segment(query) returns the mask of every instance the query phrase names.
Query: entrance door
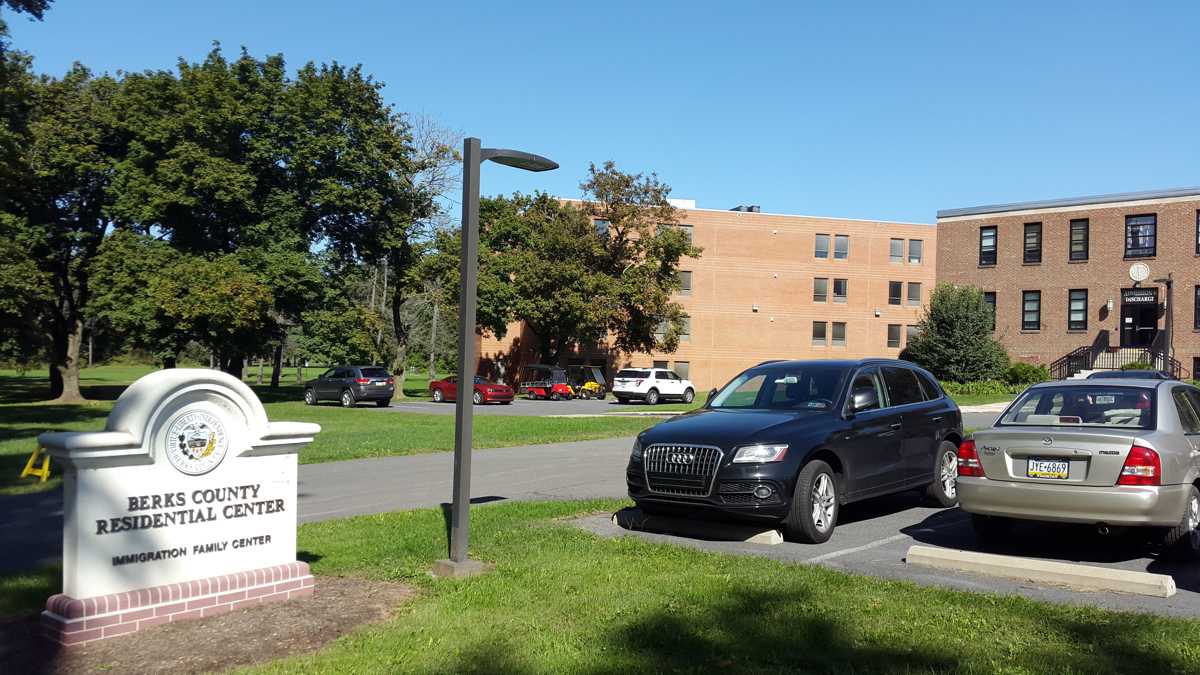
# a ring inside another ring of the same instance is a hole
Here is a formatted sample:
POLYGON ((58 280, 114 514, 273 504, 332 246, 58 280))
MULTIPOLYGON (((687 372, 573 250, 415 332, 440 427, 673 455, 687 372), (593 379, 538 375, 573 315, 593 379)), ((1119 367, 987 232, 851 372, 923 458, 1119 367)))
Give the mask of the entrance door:
POLYGON ((1157 288, 1136 288, 1134 289, 1123 289, 1121 311, 1121 347, 1151 347, 1158 330, 1159 309, 1157 288))

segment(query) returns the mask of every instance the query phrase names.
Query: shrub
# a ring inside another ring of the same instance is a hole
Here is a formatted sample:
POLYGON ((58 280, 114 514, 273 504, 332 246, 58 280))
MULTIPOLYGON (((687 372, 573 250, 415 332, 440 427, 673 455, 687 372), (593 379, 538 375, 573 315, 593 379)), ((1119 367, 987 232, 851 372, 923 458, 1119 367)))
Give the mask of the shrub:
POLYGON ((1026 384, 1012 384, 999 380, 982 380, 963 383, 947 381, 942 383, 945 393, 951 397, 972 396, 988 396, 1015 395, 1021 393, 1026 388, 1026 384))
POLYGON ((1027 385, 1046 381, 1051 379, 1049 371, 1047 367, 1043 365, 1038 365, 1022 362, 1016 362, 1009 366, 1004 375, 1004 381, 1011 385, 1027 385))
POLYGON ((1008 364, 1008 358, 1004 349, 992 336, 993 309, 984 301, 980 288, 942 283, 936 286, 918 327, 919 331, 910 341, 901 357, 923 366, 943 382, 967 382, 1002 379, 1008 364))
POLYGON ((1121 366, 1119 370, 1150 370, 1155 369, 1153 365, 1144 361, 1136 361, 1121 366))

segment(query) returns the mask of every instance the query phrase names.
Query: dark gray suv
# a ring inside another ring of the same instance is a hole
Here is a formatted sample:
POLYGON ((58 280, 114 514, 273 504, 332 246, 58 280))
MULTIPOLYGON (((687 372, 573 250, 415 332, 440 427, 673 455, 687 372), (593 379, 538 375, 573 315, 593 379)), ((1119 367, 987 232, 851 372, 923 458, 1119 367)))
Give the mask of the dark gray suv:
POLYGON ((314 405, 323 400, 338 400, 343 407, 354 407, 359 401, 372 401, 379 407, 387 407, 394 393, 394 378, 385 368, 377 366, 339 366, 330 369, 316 378, 305 383, 304 398, 307 405, 314 405))

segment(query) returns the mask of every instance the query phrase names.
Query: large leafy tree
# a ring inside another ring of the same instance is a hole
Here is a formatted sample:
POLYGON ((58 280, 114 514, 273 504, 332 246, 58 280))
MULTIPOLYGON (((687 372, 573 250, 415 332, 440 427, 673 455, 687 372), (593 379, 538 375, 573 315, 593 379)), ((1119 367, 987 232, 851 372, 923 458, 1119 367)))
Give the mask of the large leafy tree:
POLYGON ((976 287, 942 283, 936 286, 918 326, 918 334, 911 339, 901 356, 924 367, 941 380, 960 382, 1000 378, 1008 364, 1008 357, 1002 345, 992 337, 993 310, 985 301, 981 290, 976 287))
POLYGON ((28 296, 27 311, 34 312, 47 342, 52 396, 64 401, 81 400, 78 377, 85 311, 92 294, 89 281, 90 266, 109 227, 115 225, 110 212, 112 201, 109 189, 117 166, 124 156, 127 141, 113 115, 119 84, 110 77, 93 77, 83 66, 75 66, 62 79, 44 78, 34 82, 27 120, 19 130, 20 148, 3 177, 0 192, 8 195, 0 206, 0 238, 9 239, 21 254, 20 263, 35 269, 48 286, 28 296))
MULTIPOLYGON (((677 271, 681 257, 701 254, 679 227, 676 212, 665 200, 670 190, 655 177, 622 173, 610 162, 599 168, 592 166, 588 180, 583 183, 586 200, 574 204, 543 194, 482 199, 478 326, 502 337, 511 321, 523 321, 536 334, 541 359, 553 363, 572 350, 608 342, 620 351, 674 350, 684 327, 684 312, 670 297, 678 288, 677 271), (596 227, 594 219, 607 221, 607 227, 596 227)), ((423 264, 423 273, 458 283, 458 233, 445 233, 438 238, 437 252, 423 264)))

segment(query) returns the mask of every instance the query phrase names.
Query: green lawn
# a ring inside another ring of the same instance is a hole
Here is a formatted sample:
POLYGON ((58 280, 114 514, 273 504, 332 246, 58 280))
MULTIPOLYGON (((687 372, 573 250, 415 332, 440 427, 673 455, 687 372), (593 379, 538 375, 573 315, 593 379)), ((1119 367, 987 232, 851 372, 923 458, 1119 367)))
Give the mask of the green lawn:
POLYGON ((1200 671, 1200 623, 937 589, 844 574, 819 567, 793 566, 756 558, 710 554, 627 538, 606 541, 554 520, 582 512, 615 510, 620 502, 502 504, 473 509, 473 556, 497 564, 493 573, 464 581, 431 581, 426 574, 433 560, 445 555, 445 525, 440 510, 422 510, 303 525, 298 543, 316 573, 405 580, 424 591, 392 621, 359 631, 316 654, 291 658, 257 670, 268 672, 586 672, 777 672, 781 670, 856 672, 1188 672, 1200 671))
POLYGON ((1008 394, 995 394, 991 395, 985 394, 963 394, 956 396, 950 396, 958 406, 980 405, 1012 401, 1016 395, 1008 394))
MULTIPOLYGON (((404 455, 453 450, 453 415, 384 412, 365 407, 348 410, 329 403, 310 408, 301 402, 299 387, 271 388, 253 385, 273 421, 311 421, 321 424, 324 431, 301 453, 300 462, 309 463, 369 457, 404 455)), ((97 400, 81 405, 55 405, 33 402, 45 397, 42 373, 19 377, 11 371, 0 371, 0 467, 0 495, 53 488, 59 484, 58 475, 46 484, 18 477, 39 433, 54 430, 101 430, 112 403, 127 384, 152 369, 138 366, 107 366, 85 370, 81 382, 86 396, 97 400)), ((491 448, 633 435, 655 423, 654 418, 555 418, 482 415, 475 419, 475 448, 491 448)), ((425 392, 428 378, 409 378, 406 390, 425 392)))

